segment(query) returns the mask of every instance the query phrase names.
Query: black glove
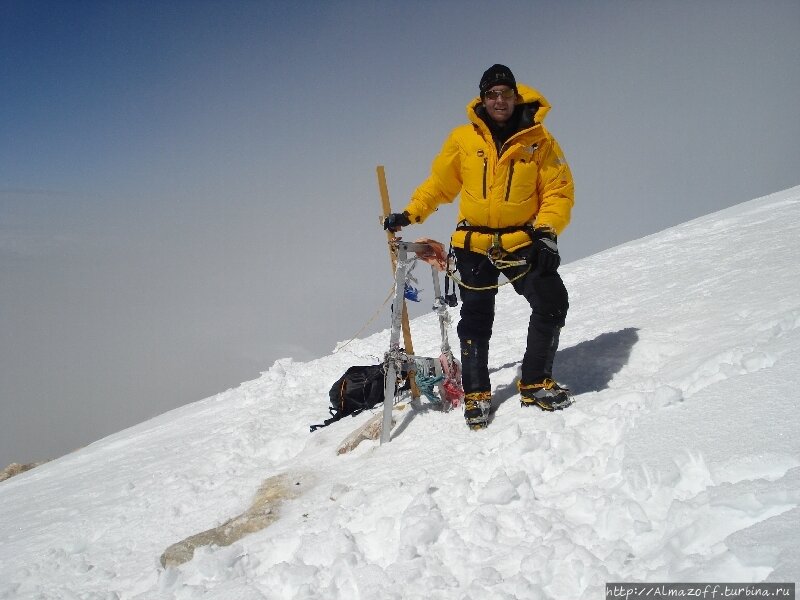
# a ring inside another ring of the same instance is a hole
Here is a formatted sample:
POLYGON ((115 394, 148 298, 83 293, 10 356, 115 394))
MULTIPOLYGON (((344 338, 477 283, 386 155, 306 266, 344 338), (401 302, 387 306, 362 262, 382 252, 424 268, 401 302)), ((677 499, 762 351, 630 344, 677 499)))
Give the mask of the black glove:
POLYGON ((393 213, 384 218, 383 224, 383 228, 394 233, 398 231, 402 228, 411 224, 409 213, 406 211, 402 213, 393 213))
POLYGON ((535 229, 531 234, 533 241, 530 253, 528 257, 528 262, 537 270, 542 273, 549 273, 557 271, 560 264, 560 256, 558 251, 556 234, 546 229, 535 229))

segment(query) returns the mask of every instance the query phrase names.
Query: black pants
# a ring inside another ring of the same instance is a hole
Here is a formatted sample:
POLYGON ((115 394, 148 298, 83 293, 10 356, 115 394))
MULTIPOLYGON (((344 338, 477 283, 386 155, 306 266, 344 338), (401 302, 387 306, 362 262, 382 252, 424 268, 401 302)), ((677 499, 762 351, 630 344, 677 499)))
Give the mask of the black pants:
MULTIPOLYGON (((480 391, 467 389, 469 381, 475 380, 475 386, 483 388, 488 385, 488 367, 482 364, 488 357, 488 344, 492 334, 497 288, 482 290, 473 290, 468 287, 483 288, 497 285, 501 271, 492 264, 485 255, 457 248, 455 250, 459 275, 463 283, 460 287, 462 305, 460 322, 457 329, 462 345, 462 368, 464 372, 465 391, 480 391), (467 339, 472 347, 485 347, 486 351, 479 353, 478 361, 468 361, 463 351, 467 339), (478 371, 470 374, 470 369, 478 371)), ((512 283, 515 291, 527 300, 531 308, 531 314, 527 326, 527 343, 522 365, 522 382, 533 383, 545 377, 552 377, 552 364, 558 345, 560 328, 564 326, 569 305, 567 291, 558 272, 542 274, 531 268, 529 272, 512 283)), ((503 268, 502 274, 511 281, 526 270, 527 266, 503 268)))

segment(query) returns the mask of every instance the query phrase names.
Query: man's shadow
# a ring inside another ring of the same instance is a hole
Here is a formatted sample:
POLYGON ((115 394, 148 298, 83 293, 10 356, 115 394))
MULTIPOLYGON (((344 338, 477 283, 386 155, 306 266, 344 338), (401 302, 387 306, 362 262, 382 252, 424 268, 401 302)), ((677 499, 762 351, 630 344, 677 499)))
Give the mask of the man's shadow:
MULTIPOLYGON (((584 341, 572 347, 566 348, 558 352, 555 359, 556 377, 558 381, 568 386, 573 395, 607 389, 610 381, 627 363, 634 346, 639 340, 638 329, 631 327, 614 332, 604 333, 591 340, 584 341)), ((493 395, 493 409, 519 393, 515 384, 498 388, 493 395)), ((510 364, 492 371, 504 369, 516 365, 510 364)))

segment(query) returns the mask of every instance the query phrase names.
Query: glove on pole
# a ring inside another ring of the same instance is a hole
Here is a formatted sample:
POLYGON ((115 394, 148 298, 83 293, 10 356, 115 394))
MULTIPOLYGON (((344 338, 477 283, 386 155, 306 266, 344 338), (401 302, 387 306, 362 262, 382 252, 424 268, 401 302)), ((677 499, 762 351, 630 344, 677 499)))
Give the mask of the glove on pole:
POLYGON ((383 222, 383 228, 388 231, 395 232, 399 231, 403 227, 407 226, 411 224, 410 218, 408 212, 404 212, 402 213, 393 213, 388 215, 383 222))

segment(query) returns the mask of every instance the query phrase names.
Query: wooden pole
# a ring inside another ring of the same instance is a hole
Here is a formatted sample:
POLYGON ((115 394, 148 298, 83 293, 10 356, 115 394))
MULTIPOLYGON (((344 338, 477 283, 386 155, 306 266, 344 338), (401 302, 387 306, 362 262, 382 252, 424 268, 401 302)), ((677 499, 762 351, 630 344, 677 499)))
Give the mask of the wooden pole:
MULTIPOLYGON (((376 169, 381 198, 383 214, 384 218, 391 214, 391 208, 384 166, 380 165, 376 169)), ((402 329, 405 352, 410 355, 414 354, 407 308, 405 299, 403 299, 402 308, 402 329)), ((419 398, 420 394, 415 382, 412 371, 410 378, 412 397, 415 400, 419 398)), ((389 250, 393 277, 396 270, 396 257, 390 245, 389 250)), ((392 242, 395 238, 395 233, 387 230, 387 241, 392 242)))

